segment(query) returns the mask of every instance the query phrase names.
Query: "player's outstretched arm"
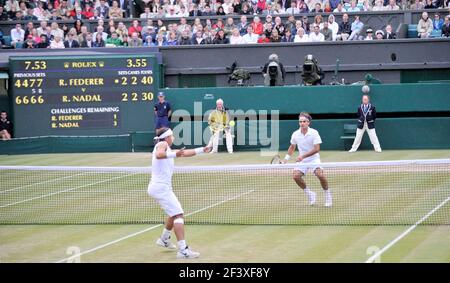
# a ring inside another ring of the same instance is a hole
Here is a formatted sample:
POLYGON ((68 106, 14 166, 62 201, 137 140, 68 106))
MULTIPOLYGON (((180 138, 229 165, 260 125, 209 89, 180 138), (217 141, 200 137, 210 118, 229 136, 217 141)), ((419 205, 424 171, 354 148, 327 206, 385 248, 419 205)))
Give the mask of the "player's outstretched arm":
POLYGON ((285 157, 281 162, 284 164, 288 161, 294 152, 295 152, 296 146, 295 144, 291 144, 285 157))
POLYGON ((207 147, 200 147, 193 149, 185 149, 179 150, 183 153, 181 153, 181 157, 191 157, 199 154, 206 153, 210 152, 212 148, 213 147, 209 147, 205 146, 207 147))

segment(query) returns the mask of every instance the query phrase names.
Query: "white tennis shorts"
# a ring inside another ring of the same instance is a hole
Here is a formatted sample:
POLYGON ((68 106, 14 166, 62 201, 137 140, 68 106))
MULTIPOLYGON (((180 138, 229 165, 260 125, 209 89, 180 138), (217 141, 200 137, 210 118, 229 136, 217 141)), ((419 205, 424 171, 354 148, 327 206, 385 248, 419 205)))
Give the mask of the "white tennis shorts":
POLYGON ((184 214, 182 207, 178 199, 174 193, 171 187, 161 184, 150 184, 148 188, 148 193, 151 197, 155 199, 168 216, 171 217, 176 216, 174 215, 184 214))
POLYGON ((296 165, 299 165, 294 168, 294 171, 299 171, 306 175, 310 169, 313 173, 317 168, 321 169, 323 168, 319 165, 321 162, 320 158, 314 158, 310 160, 304 160, 300 162, 296 162, 296 165), (307 166, 307 164, 312 164, 311 166, 307 166))

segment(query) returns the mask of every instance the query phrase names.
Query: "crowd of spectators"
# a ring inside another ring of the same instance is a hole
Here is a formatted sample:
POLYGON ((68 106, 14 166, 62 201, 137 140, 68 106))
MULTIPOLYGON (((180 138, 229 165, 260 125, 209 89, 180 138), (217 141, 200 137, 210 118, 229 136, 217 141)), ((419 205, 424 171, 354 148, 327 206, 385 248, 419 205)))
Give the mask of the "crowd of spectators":
MULTIPOLYGON (((0 21, 15 20, 26 21, 25 25, 18 22, 10 32, 12 44, 14 48, 55 48, 142 46, 156 46, 214 44, 235 44, 281 42, 304 42, 396 39, 392 26, 386 25, 385 30, 374 30, 363 23, 357 13, 361 11, 389 11, 405 9, 416 9, 447 8, 450 4, 450 0, 412 0, 349 0, 280 0, 276 1, 262 0, 160 0, 139 0, 134 10, 138 15, 131 13, 128 0, 23 0, 0 0, 0 21), (322 12, 344 13, 341 21, 337 21, 333 14, 325 15, 317 14, 311 23, 305 14, 322 12), (165 24, 164 19, 178 17, 177 23, 165 24), (134 16, 133 21, 127 26, 122 19, 134 16), (56 20, 74 21, 74 25, 60 24, 56 20), (187 23, 186 17, 196 17, 192 24, 187 23), (88 19, 93 26, 93 30, 87 28, 85 23, 88 19), (199 16, 215 16, 215 18, 200 19, 199 16), (231 16, 242 15, 238 21, 231 16), (283 15, 288 17, 286 22, 281 19, 283 15)), ((417 26, 419 37, 427 39, 435 30, 444 36, 449 37, 449 14, 442 17, 438 12, 430 18, 425 10, 417 26)))

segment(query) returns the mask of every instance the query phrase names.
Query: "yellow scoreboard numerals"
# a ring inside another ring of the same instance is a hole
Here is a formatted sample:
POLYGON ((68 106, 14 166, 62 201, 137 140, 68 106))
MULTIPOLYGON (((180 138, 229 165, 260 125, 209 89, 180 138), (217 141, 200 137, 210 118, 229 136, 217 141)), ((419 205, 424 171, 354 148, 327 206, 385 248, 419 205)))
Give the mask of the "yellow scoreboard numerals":
POLYGON ((143 92, 142 95, 142 100, 145 101, 152 101, 154 97, 153 92, 143 92))
POLYGON ((14 85, 18 88, 31 88, 35 87, 39 88, 41 87, 43 82, 43 78, 32 78, 28 79, 17 79, 14 85))
POLYGON ((138 101, 152 101, 154 96, 153 93, 154 92, 143 92, 139 95, 138 93, 134 92, 130 93, 122 93, 121 96, 121 101, 124 102, 133 101, 131 102, 138 101))
POLYGON ((120 82, 121 85, 129 85, 127 84, 134 85, 138 85, 139 81, 141 84, 145 85, 149 85, 153 84, 153 77, 151 76, 146 76, 142 77, 140 81, 139 80, 139 78, 135 76, 128 77, 122 76, 124 77, 120 77, 120 80, 116 80, 116 83, 120 82))
POLYGON ((133 76, 129 78, 127 77, 121 77, 121 85, 126 85, 130 84, 133 85, 137 85, 138 83, 138 78, 134 76, 133 76))
POLYGON ((153 84, 153 77, 151 76, 145 76, 141 79, 141 83, 145 85, 149 85, 153 84))
POLYGON ((41 61, 37 60, 39 61, 24 61, 25 66, 25 70, 46 70, 47 68, 46 61, 41 61))
POLYGON ((126 102, 130 100, 131 101, 136 101, 140 100, 138 98, 138 94, 134 92, 130 94, 126 93, 122 93, 121 95, 122 97, 122 102, 126 102))
POLYGON ((37 95, 30 96, 26 96, 17 96, 15 99, 15 103, 18 105, 30 105, 41 104, 45 103, 44 99, 42 95, 36 96, 37 95))
POLYGON ((147 59, 143 58, 141 59, 128 59, 126 60, 126 64, 127 68, 136 68, 147 67, 148 65, 147 59))

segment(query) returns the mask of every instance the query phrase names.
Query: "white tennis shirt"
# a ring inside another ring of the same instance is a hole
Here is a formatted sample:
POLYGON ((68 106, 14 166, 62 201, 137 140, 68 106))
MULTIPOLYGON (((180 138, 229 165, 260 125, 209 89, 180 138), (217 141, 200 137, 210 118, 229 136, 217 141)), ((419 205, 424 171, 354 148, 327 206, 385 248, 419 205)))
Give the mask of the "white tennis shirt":
MULTIPOLYGON (((156 185, 160 184, 170 186, 172 185, 172 178, 174 166, 174 158, 170 158, 158 159, 156 157, 156 148, 163 142, 160 142, 155 145, 152 156, 152 168, 151 183, 156 185)), ((166 153, 172 152, 171 151, 170 147, 167 147, 166 153)))
MULTIPOLYGON (((301 131, 301 129, 299 129, 292 134, 290 142, 292 144, 298 145, 297 146, 299 150, 299 155, 302 155, 312 150, 316 144, 321 144, 322 142, 321 138, 317 130, 316 130, 312 128, 308 128, 308 132, 304 135, 301 131)), ((317 153, 313 155, 304 159, 303 161, 306 162, 315 160, 316 158, 320 158, 320 157, 319 153, 317 153)))

